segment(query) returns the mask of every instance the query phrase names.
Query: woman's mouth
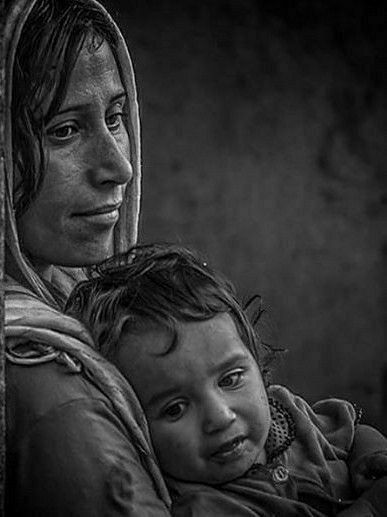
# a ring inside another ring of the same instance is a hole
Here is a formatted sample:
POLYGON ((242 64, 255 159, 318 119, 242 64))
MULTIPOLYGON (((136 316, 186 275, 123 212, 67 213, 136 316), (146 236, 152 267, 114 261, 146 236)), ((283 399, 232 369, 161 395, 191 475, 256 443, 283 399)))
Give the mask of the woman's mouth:
POLYGON ((81 218, 89 223, 104 226, 110 226, 116 223, 119 217, 119 210, 121 203, 110 205, 105 205, 88 210, 73 214, 73 216, 81 218))

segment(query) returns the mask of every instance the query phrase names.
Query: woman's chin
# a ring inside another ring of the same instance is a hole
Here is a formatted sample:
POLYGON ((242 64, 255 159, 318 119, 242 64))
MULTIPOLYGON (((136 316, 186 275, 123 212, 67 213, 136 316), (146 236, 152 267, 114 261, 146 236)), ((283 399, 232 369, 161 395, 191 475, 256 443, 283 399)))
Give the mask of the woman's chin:
POLYGON ((26 254, 29 258, 35 269, 40 272, 52 266, 60 266, 74 268, 91 266, 102 262, 113 254, 113 247, 110 239, 109 242, 101 242, 97 244, 87 245, 87 243, 83 243, 76 246, 62 246, 58 241, 58 247, 54 250, 46 250, 46 254, 26 254))
POLYGON ((74 253, 72 256, 68 255, 61 259, 58 257, 56 264, 57 265, 68 267, 86 267, 101 263, 113 254, 112 246, 107 246, 103 247, 100 247, 96 249, 89 249, 79 250, 79 253, 74 253))

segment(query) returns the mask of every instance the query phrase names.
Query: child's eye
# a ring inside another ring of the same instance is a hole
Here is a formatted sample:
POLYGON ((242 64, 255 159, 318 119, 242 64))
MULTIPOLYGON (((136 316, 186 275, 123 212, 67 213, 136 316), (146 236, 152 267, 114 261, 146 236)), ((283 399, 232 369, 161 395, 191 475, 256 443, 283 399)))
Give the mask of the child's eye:
POLYGON ((239 385, 242 379, 244 371, 239 369, 240 370, 233 371, 227 374, 220 379, 219 384, 218 382, 219 387, 226 388, 233 388, 239 385))
POLYGON ((186 403, 182 401, 178 401, 171 404, 165 408, 162 412, 163 416, 170 420, 174 421, 179 419, 184 413, 186 409, 187 404, 186 403))

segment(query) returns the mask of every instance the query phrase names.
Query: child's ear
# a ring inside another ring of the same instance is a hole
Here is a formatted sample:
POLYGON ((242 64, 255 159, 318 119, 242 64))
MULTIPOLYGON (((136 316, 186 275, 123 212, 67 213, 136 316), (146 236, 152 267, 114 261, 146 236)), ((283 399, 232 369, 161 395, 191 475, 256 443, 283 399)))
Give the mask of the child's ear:
POLYGON ((253 295, 255 296, 250 297, 244 305, 243 309, 253 328, 262 343, 275 347, 276 346, 278 331, 270 315, 272 311, 271 311, 266 303, 264 303, 263 298, 258 294, 253 295))
POLYGON ((262 368, 261 371, 262 376, 265 388, 268 389, 271 384, 272 381, 271 376, 271 372, 270 370, 266 368, 262 368))
POLYGON ((104 327, 99 333, 93 332, 94 336, 95 343, 97 347, 97 349, 101 354, 103 356, 110 359, 114 354, 114 347, 110 344, 111 338, 110 333, 108 329, 104 327))
POLYGON ((264 312, 263 303, 263 299, 259 294, 255 294, 249 298, 243 304, 243 310, 254 328, 258 321, 261 317, 264 312))
POLYGON ((249 299, 244 305, 244 311, 251 325, 256 336, 256 345, 255 356, 259 359, 257 360, 266 389, 272 382, 271 372, 276 360, 281 357, 281 354, 286 353, 288 349, 278 346, 278 330, 271 317, 271 311, 267 305, 263 303, 263 299, 260 295, 256 294, 249 299))

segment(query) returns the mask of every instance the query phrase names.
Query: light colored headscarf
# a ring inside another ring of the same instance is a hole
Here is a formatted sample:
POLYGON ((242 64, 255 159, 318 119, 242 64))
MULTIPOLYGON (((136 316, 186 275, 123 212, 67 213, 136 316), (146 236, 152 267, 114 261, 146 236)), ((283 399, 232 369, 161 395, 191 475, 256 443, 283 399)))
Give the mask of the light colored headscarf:
MULTIPOLYGON (((36 272, 20 247, 13 203, 12 122, 11 115, 12 85, 12 70, 17 44, 24 24, 37 0, 16 0, 6 18, 4 45, 4 54, 6 58, 5 110, 5 198, 6 244, 5 313, 5 331, 7 360, 28 365, 54 360, 64 362, 75 371, 82 370, 84 375, 92 380, 110 400, 126 428, 161 498, 169 507, 170 499, 152 449, 147 423, 137 397, 128 383, 113 365, 108 362, 95 350, 89 333, 78 321, 62 313, 58 301, 36 272), (40 344, 32 346, 31 342, 40 344)), ((128 96, 129 112, 127 127, 131 145, 131 159, 133 178, 126 190, 125 199, 120 211, 120 218, 114 233, 114 240, 111 244, 111 253, 123 251, 136 242, 139 212, 141 171, 140 166, 140 127, 133 69, 125 42, 118 28, 113 22, 119 42, 117 55, 123 72, 121 79, 128 96)), ((82 270, 54 267, 53 285, 66 295, 83 275, 82 270)), ((94 5, 110 19, 109 14, 94 0, 94 5)))

